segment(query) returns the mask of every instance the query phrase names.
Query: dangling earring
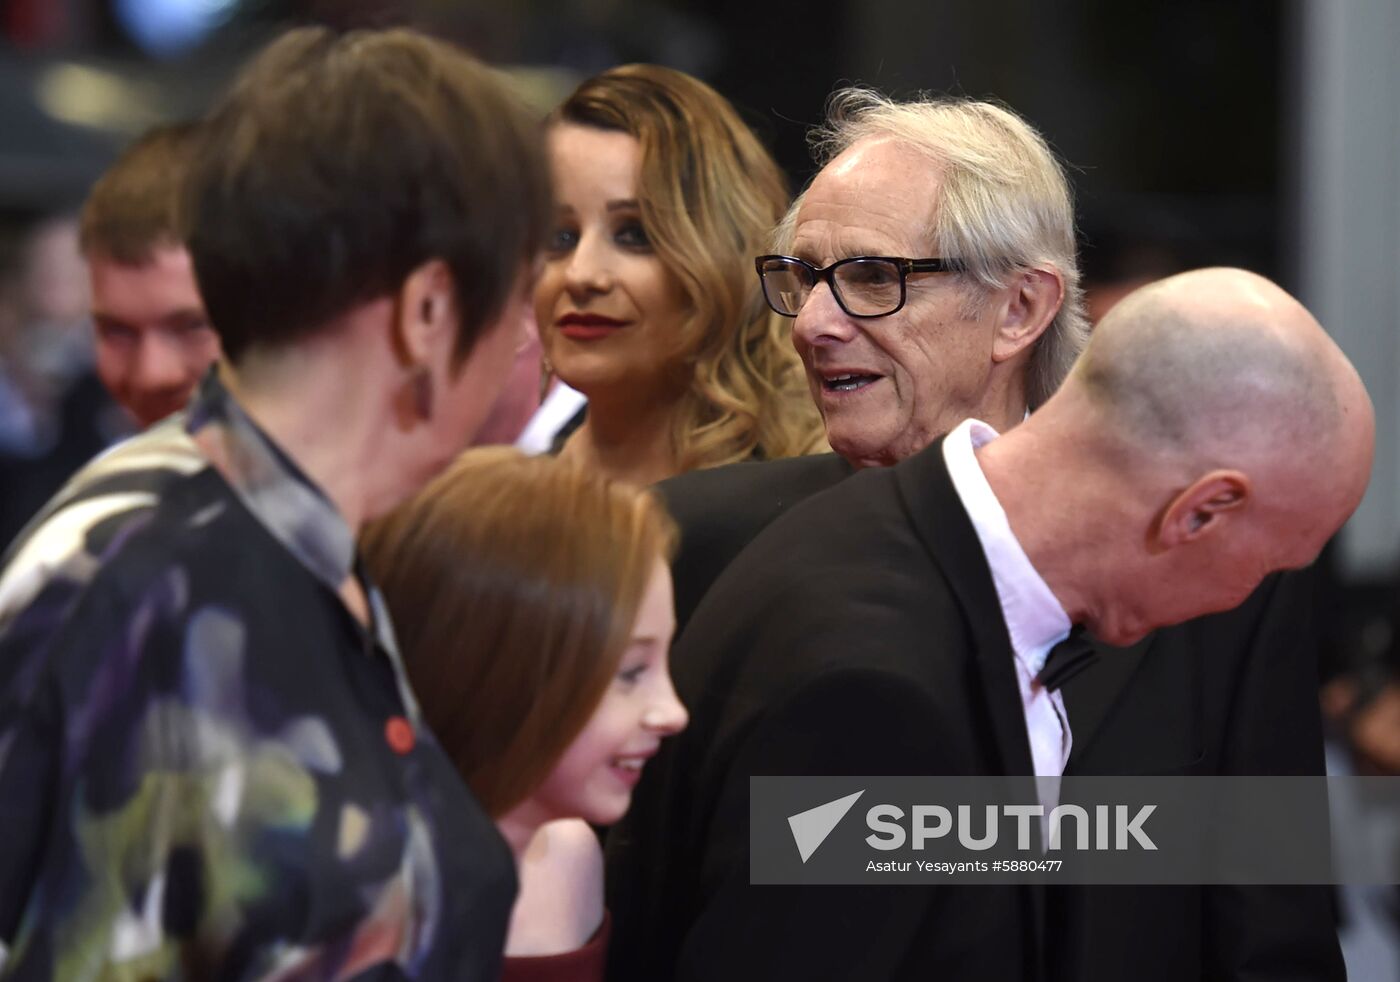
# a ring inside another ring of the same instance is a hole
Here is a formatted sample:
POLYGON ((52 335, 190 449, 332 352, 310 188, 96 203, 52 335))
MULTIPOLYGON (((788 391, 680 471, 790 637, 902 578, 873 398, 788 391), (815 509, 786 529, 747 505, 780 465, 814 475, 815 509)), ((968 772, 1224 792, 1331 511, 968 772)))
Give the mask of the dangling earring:
POLYGON ((539 402, 543 403, 553 383, 555 375, 553 367, 547 355, 542 353, 540 367, 539 394, 539 402))
POLYGON ((432 417, 432 378, 428 367, 419 365, 415 370, 410 380, 410 386, 413 408, 419 418, 426 421, 432 417))

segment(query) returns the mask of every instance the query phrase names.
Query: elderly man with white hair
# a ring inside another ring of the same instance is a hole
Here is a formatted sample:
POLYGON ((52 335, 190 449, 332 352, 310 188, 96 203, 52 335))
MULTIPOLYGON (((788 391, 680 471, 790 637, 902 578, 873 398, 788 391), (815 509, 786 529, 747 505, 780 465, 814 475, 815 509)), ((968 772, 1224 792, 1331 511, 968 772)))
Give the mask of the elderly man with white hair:
POLYGON ((922 448, 966 417, 980 418, 1001 431, 1015 425, 1053 393, 1087 341, 1070 191, 1063 169, 1039 134, 1007 109, 983 101, 943 100, 899 104, 860 88, 834 95, 827 124, 812 139, 826 165, 795 202, 773 237, 782 255, 759 257, 757 264, 765 296, 777 312, 793 318, 793 337, 835 453, 697 471, 658 485, 684 532, 674 568, 678 624, 682 627, 716 576, 764 525, 794 502, 847 478, 858 468, 891 464, 922 448), (879 307, 852 307, 849 298, 879 283, 883 293, 879 307))
POLYGON ((648 767, 627 820, 608 839, 614 978, 959 978, 1022 979, 1341 978, 1329 894, 1316 888, 1143 887, 812 890, 747 886, 747 780, 753 774, 1302 774, 1322 772, 1314 655, 1298 622, 1297 583, 1263 574, 1304 564, 1353 507, 1369 465, 1369 407, 1344 360, 1297 303, 1267 282, 1237 271, 1201 272, 1135 298, 1096 342, 1070 389, 1051 398, 1085 341, 1068 184, 1043 139, 1007 109, 965 99, 896 103, 860 90, 839 95, 822 141, 826 163, 778 231, 779 254, 757 262, 768 303, 789 317, 836 455, 721 468, 661 484, 683 532, 675 573, 682 632, 674 654, 678 690, 692 711, 692 729, 648 767), (1074 622, 1087 626, 1108 658, 1061 689, 1039 679, 1048 652, 1074 622), (1277 470, 1305 461, 1304 471, 1337 453, 1336 492, 1282 505, 1277 470), (1262 440, 1265 406, 1284 407, 1306 393, 1317 398, 1311 431, 1290 414, 1275 417, 1294 440, 1262 440), (1195 474, 1190 468, 1223 446, 1240 452, 1195 474))

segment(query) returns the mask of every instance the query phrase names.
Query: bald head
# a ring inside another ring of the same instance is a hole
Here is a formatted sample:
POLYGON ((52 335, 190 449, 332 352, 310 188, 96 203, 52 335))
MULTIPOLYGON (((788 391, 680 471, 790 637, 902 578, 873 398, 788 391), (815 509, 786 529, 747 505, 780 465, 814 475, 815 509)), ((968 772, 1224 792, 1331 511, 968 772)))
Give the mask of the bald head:
POLYGON ((1165 279, 1132 293, 1100 323, 1073 379, 1102 411, 1103 423, 1119 433, 1127 443, 1157 457, 1197 466, 1251 466, 1255 471, 1275 463, 1300 464, 1313 470, 1324 461, 1369 466, 1372 419, 1370 403, 1354 367, 1306 309, 1272 281, 1240 269, 1202 269, 1165 279))
POLYGON ((1304 307, 1268 279, 1237 269, 1205 269, 1172 277, 1131 293, 1097 327, 1088 347, 1060 392, 1021 426, 986 447, 984 467, 1030 557, 1074 616, 1108 641, 1127 644, 1150 629, 1236 606, 1271 572, 1308 565, 1359 503, 1369 477, 1375 425, 1370 400, 1353 366, 1304 307))

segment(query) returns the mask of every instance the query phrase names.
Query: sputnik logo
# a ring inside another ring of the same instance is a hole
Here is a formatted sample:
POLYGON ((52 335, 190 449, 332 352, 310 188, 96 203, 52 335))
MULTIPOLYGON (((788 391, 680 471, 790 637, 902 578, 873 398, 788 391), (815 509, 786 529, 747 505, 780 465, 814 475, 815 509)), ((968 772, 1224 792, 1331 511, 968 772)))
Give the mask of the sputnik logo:
POLYGON ((802 861, 804 865, 810 857, 825 840, 865 791, 862 790, 788 817, 788 822, 802 861))

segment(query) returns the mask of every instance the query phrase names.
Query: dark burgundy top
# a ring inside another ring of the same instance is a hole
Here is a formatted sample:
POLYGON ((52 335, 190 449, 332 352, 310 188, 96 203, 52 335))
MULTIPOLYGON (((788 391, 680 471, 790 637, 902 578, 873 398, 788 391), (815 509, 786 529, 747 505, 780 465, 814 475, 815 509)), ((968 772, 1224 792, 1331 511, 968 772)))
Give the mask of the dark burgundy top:
POLYGON ((610 916, 605 910, 603 922, 593 936, 583 947, 559 954, 540 956, 508 956, 504 959, 502 982, 603 982, 610 928, 610 916))

